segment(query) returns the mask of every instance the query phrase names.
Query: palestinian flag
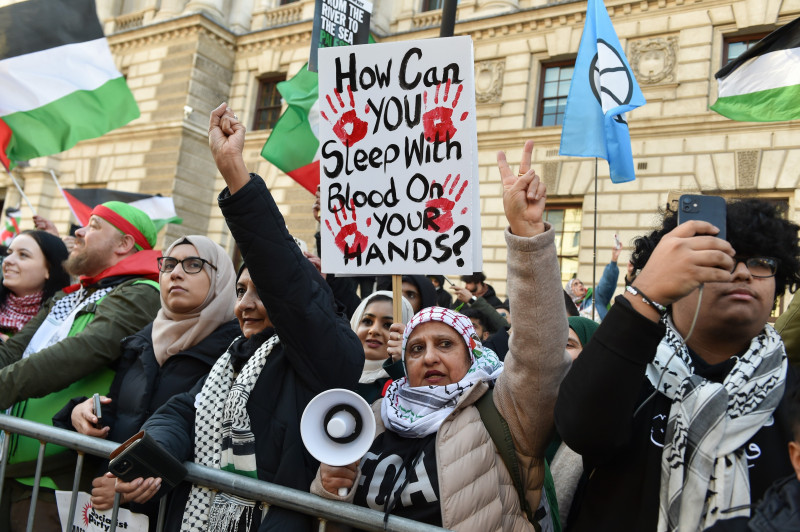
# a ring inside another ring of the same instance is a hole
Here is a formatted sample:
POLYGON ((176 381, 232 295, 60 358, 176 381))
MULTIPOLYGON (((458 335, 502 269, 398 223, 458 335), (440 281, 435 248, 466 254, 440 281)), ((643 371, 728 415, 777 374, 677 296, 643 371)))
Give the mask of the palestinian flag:
POLYGON ((98 137, 139 117, 138 107, 122 75, 117 71, 95 9, 94 0, 27 0, 0 8, 0 124, 0 145, 3 161, 20 161, 62 152, 82 140, 98 137))
POLYGON ((10 170, 11 164, 6 154, 6 150, 11 140, 11 131, 7 124, 0 118, 0 162, 8 173, 10 170))
POLYGON ((743 121, 766 122, 800 119, 800 17, 767 36, 732 62, 716 73, 719 89, 719 99, 709 108, 720 114, 734 120, 743 121))
POLYGON ((166 197, 96 188, 88 188, 84 189, 62 189, 63 195, 69 205, 72 212, 82 226, 87 226, 92 208, 108 201, 118 201, 126 203, 138 208, 148 214, 158 231, 168 223, 181 224, 183 220, 177 216, 172 198, 166 197))
POLYGON ((16 235, 20 233, 19 226, 21 218, 21 212, 19 208, 9 207, 6 211, 6 217, 4 230, 0 234, 0 244, 4 246, 8 246, 16 235))
POLYGON ((313 194, 320 182, 319 171, 319 131, 318 74, 307 70, 305 64, 298 73, 290 80, 278 83, 277 88, 288 106, 275 125, 262 150, 261 155, 313 194))

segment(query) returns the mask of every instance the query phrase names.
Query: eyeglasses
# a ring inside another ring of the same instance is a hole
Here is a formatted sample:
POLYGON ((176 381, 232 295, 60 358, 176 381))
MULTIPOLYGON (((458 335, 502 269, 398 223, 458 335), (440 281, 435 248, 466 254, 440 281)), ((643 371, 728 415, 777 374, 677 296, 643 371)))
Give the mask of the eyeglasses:
POLYGON ((771 257, 738 257, 734 257, 735 264, 731 272, 735 271, 739 263, 744 263, 752 276, 755 278, 767 278, 775 276, 777 271, 779 260, 771 257))
POLYGON ((218 268, 205 259, 198 257, 187 257, 182 260, 179 260, 173 257, 159 257, 157 260, 159 270, 164 273, 171 273, 176 268, 178 264, 181 264, 183 271, 188 274, 194 274, 198 273, 203 269, 203 265, 207 264, 215 270, 218 268))

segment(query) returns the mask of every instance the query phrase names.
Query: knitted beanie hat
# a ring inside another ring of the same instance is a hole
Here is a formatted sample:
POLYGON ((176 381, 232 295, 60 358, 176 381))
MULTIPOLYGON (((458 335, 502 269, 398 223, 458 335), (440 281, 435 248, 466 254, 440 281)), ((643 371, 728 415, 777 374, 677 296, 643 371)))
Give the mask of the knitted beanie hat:
POLYGON ((590 319, 580 316, 568 316, 569 327, 576 333, 581 342, 581 345, 585 347, 599 326, 598 323, 590 319))
POLYGON ((139 209, 127 203, 116 201, 109 201, 95 207, 90 213, 103 219, 125 234, 131 235, 134 239, 137 250, 152 250, 156 243, 157 233, 154 225, 149 216, 139 209))

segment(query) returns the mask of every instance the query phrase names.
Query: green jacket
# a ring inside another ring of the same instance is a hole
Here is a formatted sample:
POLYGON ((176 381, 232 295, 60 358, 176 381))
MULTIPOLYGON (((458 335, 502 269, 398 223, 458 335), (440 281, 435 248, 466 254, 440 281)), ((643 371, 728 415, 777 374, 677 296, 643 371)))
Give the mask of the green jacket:
POLYGON ((789 362, 793 364, 800 364, 800 297, 795 293, 788 307, 778 318, 774 326, 776 330, 781 336, 783 340, 789 362))
MULTIPOLYGON (((89 304, 76 318, 68 337, 24 359, 22 355, 27 345, 57 300, 65 296, 64 292, 58 292, 20 332, 0 347, 0 410, 14 405, 13 414, 19 417, 50 425, 53 417, 71 398, 78 396, 91 396, 94 392, 107 393, 114 373, 110 366, 120 357, 120 341, 141 329, 154 319, 160 307, 160 298, 156 283, 142 279, 131 279, 118 285, 95 304, 89 304)), ((12 438, 7 476, 25 482, 19 477, 31 474, 37 456, 39 444, 36 440, 21 436, 12 438)), ((65 448, 51 444, 46 447, 46 457, 63 453, 65 448)), ((54 488, 55 484, 43 479, 42 486, 54 488)))

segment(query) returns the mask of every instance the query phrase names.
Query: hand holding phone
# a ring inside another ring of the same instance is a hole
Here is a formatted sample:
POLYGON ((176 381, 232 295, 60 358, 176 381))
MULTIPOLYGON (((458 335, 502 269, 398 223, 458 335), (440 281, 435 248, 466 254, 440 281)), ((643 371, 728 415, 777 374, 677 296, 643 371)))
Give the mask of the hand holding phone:
POLYGON ((74 406, 70 415, 70 419, 75 430, 82 434, 94 437, 106 438, 110 429, 107 425, 103 424, 100 420, 102 413, 100 409, 103 405, 107 405, 111 402, 110 398, 97 394, 74 406))
POLYGON ((104 426, 102 422, 102 411, 100 397, 99 393, 95 393, 93 396, 93 410, 95 417, 96 415, 97 420, 94 424, 95 428, 101 429, 104 426))
POLYGON ((152 478, 160 478, 162 488, 169 490, 183 480, 187 472, 185 466, 168 452, 154 439, 144 431, 140 431, 112 452, 110 456, 109 472, 125 482, 131 482, 139 478, 147 479, 152 478))

